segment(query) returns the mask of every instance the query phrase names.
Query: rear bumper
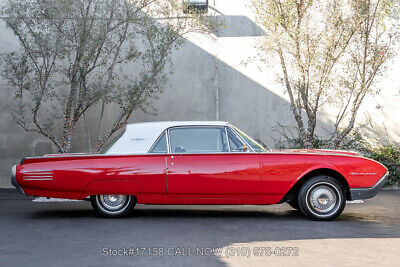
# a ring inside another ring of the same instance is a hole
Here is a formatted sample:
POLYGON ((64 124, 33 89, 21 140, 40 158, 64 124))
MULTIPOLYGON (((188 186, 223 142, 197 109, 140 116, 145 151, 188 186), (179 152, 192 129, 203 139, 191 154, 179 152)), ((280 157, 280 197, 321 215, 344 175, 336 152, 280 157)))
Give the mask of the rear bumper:
POLYGON ((387 171, 382 177, 374 186, 366 188, 351 188, 350 191, 351 196, 351 200, 356 200, 372 198, 372 197, 376 196, 379 191, 383 186, 389 174, 389 171, 387 171))
POLYGON ((12 170, 11 181, 12 185, 15 186, 18 191, 19 192, 24 195, 26 195, 24 191, 18 184, 16 180, 16 166, 13 166, 12 170))

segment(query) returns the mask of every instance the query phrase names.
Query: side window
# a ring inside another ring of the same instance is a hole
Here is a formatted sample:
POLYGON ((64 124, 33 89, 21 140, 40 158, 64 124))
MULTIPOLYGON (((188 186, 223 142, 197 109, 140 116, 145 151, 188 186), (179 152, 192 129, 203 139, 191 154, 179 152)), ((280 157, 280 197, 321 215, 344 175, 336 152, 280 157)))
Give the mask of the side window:
POLYGON ((157 142, 154 146, 150 152, 151 153, 167 153, 168 151, 166 139, 166 136, 165 131, 162 136, 159 138, 157 142))
POLYGON ((243 144, 235 134, 229 129, 227 129, 228 136, 230 149, 231 149, 231 152, 243 152, 243 144))
POLYGON ((227 142, 226 138, 225 129, 222 127, 177 127, 169 130, 169 134, 171 150, 172 153, 206 153, 225 152, 229 151, 227 142))

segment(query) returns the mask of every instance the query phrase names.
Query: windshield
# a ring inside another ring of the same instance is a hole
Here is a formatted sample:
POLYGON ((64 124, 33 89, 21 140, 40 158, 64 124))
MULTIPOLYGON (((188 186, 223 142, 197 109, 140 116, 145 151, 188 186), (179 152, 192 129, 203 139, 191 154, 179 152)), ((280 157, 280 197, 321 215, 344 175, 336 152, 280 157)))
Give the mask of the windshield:
POLYGON ((120 138, 125 132, 125 130, 124 130, 113 139, 100 151, 100 154, 106 154, 110 149, 120 138))
POLYGON ((251 146, 252 149, 256 152, 265 152, 266 150, 265 148, 253 139, 237 128, 235 126, 231 125, 241 137, 245 140, 247 144, 251 146))

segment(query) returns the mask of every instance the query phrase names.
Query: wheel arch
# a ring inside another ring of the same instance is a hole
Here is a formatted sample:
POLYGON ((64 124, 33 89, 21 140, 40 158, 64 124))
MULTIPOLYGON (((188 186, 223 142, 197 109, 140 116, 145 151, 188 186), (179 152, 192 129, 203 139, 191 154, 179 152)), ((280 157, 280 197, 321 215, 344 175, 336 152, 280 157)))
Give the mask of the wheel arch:
POLYGON ((343 187, 346 200, 350 200, 351 199, 350 192, 350 188, 348 183, 345 177, 340 173, 336 170, 329 168, 323 167, 325 168, 318 168, 307 172, 301 176, 300 177, 289 190, 281 200, 279 203, 283 203, 289 201, 294 198, 297 197, 299 191, 302 185, 308 180, 315 176, 320 175, 327 175, 331 177, 336 179, 343 187))
POLYGON ((96 195, 103 195, 114 194, 129 195, 133 196, 137 204, 140 196, 140 183, 136 180, 95 180, 88 183, 83 192, 81 198, 85 198, 96 195))
MULTIPOLYGON (((86 196, 83 200, 88 201, 90 201, 92 196, 97 196, 95 195, 90 195, 86 196)), ((135 203, 138 203, 138 196, 136 195, 129 195, 132 196, 135 201, 135 203)))

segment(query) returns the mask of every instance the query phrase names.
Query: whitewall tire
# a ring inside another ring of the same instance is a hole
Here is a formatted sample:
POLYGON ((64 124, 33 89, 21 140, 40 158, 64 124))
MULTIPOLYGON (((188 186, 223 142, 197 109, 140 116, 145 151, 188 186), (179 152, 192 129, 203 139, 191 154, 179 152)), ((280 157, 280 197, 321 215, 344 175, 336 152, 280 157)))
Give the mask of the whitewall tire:
POLYGON ((299 192, 298 199, 299 208, 305 216, 313 220, 333 220, 339 216, 343 212, 346 202, 343 191, 342 185, 335 178, 325 175, 318 175, 306 181, 302 186, 299 192))
POLYGON ((90 197, 91 199, 91 203, 93 207, 97 214, 103 217, 120 217, 125 216, 131 213, 133 209, 136 204, 136 200, 134 196, 128 195, 95 195, 90 197))

